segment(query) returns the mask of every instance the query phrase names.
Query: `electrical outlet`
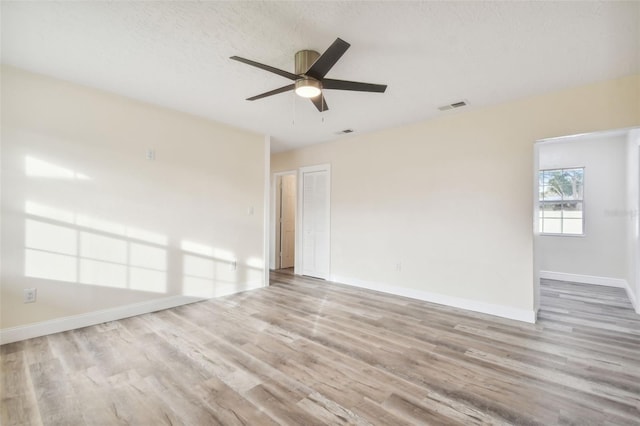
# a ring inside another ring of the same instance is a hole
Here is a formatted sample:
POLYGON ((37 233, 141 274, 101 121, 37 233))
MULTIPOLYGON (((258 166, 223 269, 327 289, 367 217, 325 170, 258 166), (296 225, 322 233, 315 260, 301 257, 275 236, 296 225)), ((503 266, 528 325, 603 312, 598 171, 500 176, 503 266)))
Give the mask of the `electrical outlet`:
POLYGON ((396 268, 395 266, 396 272, 401 272, 402 268, 402 266, 401 262, 397 262, 399 263, 396 263, 396 268))
POLYGON ((35 288, 27 288, 29 289, 24 289, 24 293, 23 298, 24 303, 32 303, 36 302, 37 293, 37 289, 35 288))

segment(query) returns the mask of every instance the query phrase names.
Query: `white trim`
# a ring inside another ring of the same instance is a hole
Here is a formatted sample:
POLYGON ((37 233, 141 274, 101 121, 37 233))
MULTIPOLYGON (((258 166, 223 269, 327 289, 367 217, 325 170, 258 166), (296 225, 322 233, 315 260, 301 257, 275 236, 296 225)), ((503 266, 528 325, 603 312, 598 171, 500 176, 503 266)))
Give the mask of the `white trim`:
POLYGON ((627 205, 631 214, 630 220, 627 224, 627 231, 629 236, 633 236, 628 247, 629 263, 628 274, 630 286, 635 286, 635 292, 630 292, 629 296, 634 304, 636 313, 640 314, 640 281, 640 215, 637 214, 640 210, 640 149, 640 127, 629 131, 628 138, 629 154, 629 160, 627 163, 627 205), (631 175, 632 170, 636 172, 635 175, 631 175), (636 213, 634 218, 633 212, 636 213))
POLYGON ((533 261, 533 293, 534 309, 537 313, 540 307, 540 288, 539 265, 540 261, 539 244, 538 240, 540 236, 539 227, 540 229, 539 216, 539 175, 540 141, 536 141, 533 146, 533 169, 532 178, 533 213, 532 221, 533 231, 532 245, 533 261))
POLYGON ((166 309, 199 301, 206 299, 186 296, 174 296, 165 298, 148 301, 82 314, 59 318, 47 321, 15 327, 7 328, 0 330, 0 344, 5 344, 27 339, 70 330, 148 313, 166 309))
POLYGON ((420 290, 402 287, 381 283, 362 280, 340 276, 331 276, 331 281, 352 286, 391 294, 448 306, 467 310, 530 323, 535 323, 536 319, 536 311, 515 308, 507 306, 494 304, 468 299, 451 296, 420 290))
POLYGON ((636 298, 630 287, 629 283, 625 279, 606 277, 594 276, 548 271, 540 271, 539 278, 579 283, 621 288, 625 289, 628 297, 637 313, 639 313, 640 307, 637 302, 636 298))
POLYGON ((270 262, 269 258, 270 254, 270 246, 271 236, 269 227, 270 223, 270 151, 271 137, 268 135, 264 135, 264 173, 263 216, 263 257, 264 277, 263 286, 265 287, 270 284, 270 270, 269 266, 270 262))
MULTIPOLYGON (((541 169, 538 170, 535 175, 537 184, 535 190, 535 194, 537 194, 537 200, 535 201, 538 208, 535 212, 537 216, 537 223, 540 227, 539 210, 539 205, 542 203, 556 203, 563 200, 540 200, 539 195, 539 175, 540 171, 550 171, 576 169, 582 169, 583 173, 583 195, 581 200, 570 200, 582 203, 582 234, 558 233, 550 233, 538 231, 540 237, 558 237, 587 238, 586 230, 587 226, 586 210, 584 198, 584 188, 589 187, 588 178, 587 167, 584 165, 568 166, 556 167, 541 169)), ((561 222, 561 229, 563 227, 562 220, 561 222)))
POLYGON ((621 288, 626 288, 627 286, 626 280, 617 278, 584 275, 549 271, 540 271, 540 278, 572 282, 605 286, 621 288))
MULTIPOLYGON (((206 298, 178 295, 152 300, 81 314, 15 327, 0 329, 0 345, 42 336, 76 329, 144 314, 172 308, 209 299, 206 298)), ((248 283, 239 291, 236 286, 219 289, 214 298, 220 297, 260 288, 265 286, 261 280, 254 283, 248 283)))
POLYGON ((578 134, 574 134, 555 137, 546 138, 536 141, 536 143, 547 143, 570 142, 576 140, 580 140, 598 138, 621 136, 625 135, 632 130, 640 128, 636 126, 631 126, 633 127, 628 127, 610 130, 598 131, 591 132, 578 134))
MULTIPOLYGON (((297 186, 298 176, 296 170, 287 170, 289 171, 275 172, 271 174, 270 191, 270 206, 269 210, 270 214, 269 229, 270 240, 269 249, 269 268, 273 270, 276 269, 276 258, 277 254, 276 239, 277 201, 277 183, 278 177, 289 175, 292 175, 296 177, 296 184, 297 186)), ((297 229, 297 216, 296 219, 296 226, 295 231, 297 240, 298 227, 297 229)), ((297 214, 297 207, 296 209, 296 216, 297 214)))

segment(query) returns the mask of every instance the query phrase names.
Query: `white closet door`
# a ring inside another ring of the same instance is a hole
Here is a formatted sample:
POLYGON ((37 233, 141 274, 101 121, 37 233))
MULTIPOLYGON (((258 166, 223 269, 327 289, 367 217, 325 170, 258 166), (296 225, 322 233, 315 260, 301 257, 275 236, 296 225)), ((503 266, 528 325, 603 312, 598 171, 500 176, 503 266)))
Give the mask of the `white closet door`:
POLYGON ((329 279, 330 239, 329 218, 330 212, 330 171, 328 166, 301 168, 302 192, 301 214, 302 218, 302 257, 302 274, 314 277, 329 279))

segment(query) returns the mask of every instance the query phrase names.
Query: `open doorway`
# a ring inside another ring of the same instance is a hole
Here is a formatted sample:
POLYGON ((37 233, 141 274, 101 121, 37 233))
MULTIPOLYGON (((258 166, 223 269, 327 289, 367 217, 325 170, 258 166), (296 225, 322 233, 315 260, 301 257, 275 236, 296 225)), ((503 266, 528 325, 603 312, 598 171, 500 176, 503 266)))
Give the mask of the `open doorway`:
POLYGON ((321 279, 330 279, 330 164, 301 167, 299 170, 273 173, 271 181, 271 191, 269 253, 269 266, 271 270, 279 270, 321 279))
POLYGON ((534 297, 536 311, 542 306, 540 283, 551 284, 557 282, 615 287, 620 287, 638 313, 640 307, 638 301, 640 254, 640 240, 637 215, 640 190, 638 179, 638 168, 640 161, 637 153, 640 139, 637 129, 620 129, 537 141, 534 150, 534 297))
POLYGON ((274 255, 272 269, 293 269, 295 262, 296 220, 297 192, 297 178, 295 172, 286 172, 274 174, 274 192, 275 198, 274 202, 275 208, 273 225, 274 244, 274 255))

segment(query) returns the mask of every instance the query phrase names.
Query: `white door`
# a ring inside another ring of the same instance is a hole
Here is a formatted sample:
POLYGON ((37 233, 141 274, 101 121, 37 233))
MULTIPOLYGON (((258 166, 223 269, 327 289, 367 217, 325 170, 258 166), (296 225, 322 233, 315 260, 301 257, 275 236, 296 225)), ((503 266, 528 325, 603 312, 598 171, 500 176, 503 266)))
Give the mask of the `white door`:
POLYGON ((281 259, 280 268, 289 268, 294 266, 295 252, 295 220, 296 198, 296 180, 295 175, 286 175, 282 177, 281 183, 280 234, 281 259))
POLYGON ((300 173, 301 225, 301 274, 319 278, 329 279, 330 247, 330 169, 328 165, 301 168, 300 173))

